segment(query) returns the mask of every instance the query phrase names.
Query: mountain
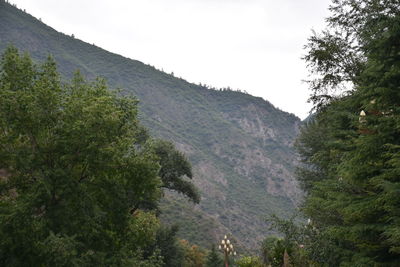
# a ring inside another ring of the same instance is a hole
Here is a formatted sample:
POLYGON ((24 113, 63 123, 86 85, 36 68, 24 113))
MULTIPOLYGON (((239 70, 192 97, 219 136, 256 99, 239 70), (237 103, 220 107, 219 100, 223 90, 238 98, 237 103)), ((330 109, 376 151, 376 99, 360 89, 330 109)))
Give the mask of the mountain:
POLYGON ((3 1, 0 4, 0 53, 11 43, 23 51, 28 51, 35 60, 44 60, 50 53, 58 63, 59 70, 65 78, 69 78, 77 68, 90 79, 100 76, 105 77, 112 88, 123 88, 123 93, 134 94, 140 101, 140 119, 149 128, 152 135, 173 141, 179 149, 187 155, 193 166, 194 174, 194 183, 201 189, 202 200, 199 205, 190 204, 180 196, 167 192, 166 199, 162 204, 163 211, 162 218, 165 222, 178 223, 181 227, 180 236, 201 245, 209 247, 211 242, 215 242, 225 234, 230 233, 239 245, 249 249, 255 248, 268 232, 266 216, 273 213, 286 217, 292 214, 302 195, 293 174, 297 157, 292 147, 301 120, 295 116, 277 109, 269 102, 242 92, 227 90, 215 90, 190 83, 137 61, 107 51, 56 31, 39 20, 3 1))

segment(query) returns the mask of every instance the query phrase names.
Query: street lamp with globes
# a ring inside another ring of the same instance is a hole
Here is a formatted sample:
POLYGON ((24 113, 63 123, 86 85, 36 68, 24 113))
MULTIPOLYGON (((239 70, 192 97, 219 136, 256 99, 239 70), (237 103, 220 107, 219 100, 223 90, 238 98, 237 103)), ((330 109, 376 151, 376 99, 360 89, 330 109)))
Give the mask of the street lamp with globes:
POLYGON ((229 267, 228 264, 228 259, 229 255, 236 255, 236 251, 234 249, 233 245, 227 237, 225 234, 224 239, 222 239, 220 244, 219 247, 220 250, 223 250, 224 254, 225 267, 229 267))

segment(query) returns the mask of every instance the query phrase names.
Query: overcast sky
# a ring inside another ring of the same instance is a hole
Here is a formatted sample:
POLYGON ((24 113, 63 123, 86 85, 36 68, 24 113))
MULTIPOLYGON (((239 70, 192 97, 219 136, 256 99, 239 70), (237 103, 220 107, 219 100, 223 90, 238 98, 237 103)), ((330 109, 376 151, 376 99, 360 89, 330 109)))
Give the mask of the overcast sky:
POLYGON ((331 0, 129 0, 8 0, 50 26, 66 34, 74 34, 76 38, 94 44, 112 52, 149 64, 192 82, 205 84, 217 87, 227 87, 244 90, 255 96, 260 96, 284 111, 294 113, 302 119, 306 117, 311 107, 306 102, 310 93, 302 80, 308 78, 305 63, 300 59, 304 52, 303 47, 311 33, 311 29, 319 30, 324 27, 324 18, 328 16, 328 7, 331 0))

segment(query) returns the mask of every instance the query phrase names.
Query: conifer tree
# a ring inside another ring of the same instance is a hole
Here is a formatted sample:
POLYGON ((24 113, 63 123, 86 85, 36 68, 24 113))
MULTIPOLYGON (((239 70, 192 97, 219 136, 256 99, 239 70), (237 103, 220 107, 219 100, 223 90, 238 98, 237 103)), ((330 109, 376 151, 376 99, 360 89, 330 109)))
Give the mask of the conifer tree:
POLYGON ((223 260, 219 253, 217 251, 215 247, 215 245, 214 244, 211 248, 211 249, 207 256, 206 263, 206 267, 222 267, 223 265, 223 260))
POLYGON ((309 53, 306 57, 314 72, 322 75, 312 82, 313 96, 318 112, 313 121, 307 125, 299 139, 298 144, 304 166, 298 173, 308 194, 305 201, 304 210, 307 216, 311 218, 318 231, 330 241, 329 245, 336 248, 331 251, 337 255, 334 261, 325 262, 329 266, 346 265, 369 266, 393 266, 400 261, 399 237, 400 207, 399 151, 400 145, 400 45, 400 6, 397 1, 359 0, 334 0, 331 8, 332 16, 328 19, 331 29, 318 36, 310 38, 309 53), (336 86, 344 82, 351 82, 351 89, 340 95, 329 94, 327 88, 336 86), (359 113, 367 114, 360 120, 359 113))

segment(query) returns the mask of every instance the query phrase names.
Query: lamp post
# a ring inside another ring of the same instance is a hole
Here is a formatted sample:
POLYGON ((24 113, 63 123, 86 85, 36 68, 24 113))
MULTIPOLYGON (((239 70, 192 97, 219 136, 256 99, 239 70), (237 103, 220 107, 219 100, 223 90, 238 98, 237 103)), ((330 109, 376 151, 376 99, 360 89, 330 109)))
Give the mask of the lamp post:
POLYGON ((219 247, 220 250, 223 250, 224 254, 224 257, 225 267, 229 267, 228 263, 228 259, 229 255, 236 255, 236 251, 234 251, 234 249, 233 245, 227 237, 225 234, 224 239, 222 239, 220 244, 219 247))

